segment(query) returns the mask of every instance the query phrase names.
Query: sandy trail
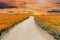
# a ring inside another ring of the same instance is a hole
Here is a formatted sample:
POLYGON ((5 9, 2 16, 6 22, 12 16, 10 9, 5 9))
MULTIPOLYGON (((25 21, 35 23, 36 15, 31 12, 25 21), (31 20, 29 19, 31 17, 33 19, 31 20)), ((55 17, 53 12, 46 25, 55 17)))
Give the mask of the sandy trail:
POLYGON ((7 33, 7 36, 6 34, 3 38, 2 36, 3 39, 0 40, 55 40, 49 35, 48 34, 48 33, 42 30, 36 25, 34 21, 34 17, 31 16, 30 18, 26 20, 19 24, 18 24, 7 33))

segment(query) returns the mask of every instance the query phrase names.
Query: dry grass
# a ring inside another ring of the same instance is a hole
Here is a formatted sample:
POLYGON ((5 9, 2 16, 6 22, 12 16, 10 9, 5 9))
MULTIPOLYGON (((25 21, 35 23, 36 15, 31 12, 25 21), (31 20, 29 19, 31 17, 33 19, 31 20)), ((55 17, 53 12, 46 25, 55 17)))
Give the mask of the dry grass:
MULTIPOLYGON (((11 27, 13 25, 16 23, 20 22, 29 17, 29 14, 24 14, 22 13, 23 14, 17 13, 14 14, 13 12, 13 14, 7 13, 4 14, 4 13, 1 14, 0 12, 0 30, 11 27)), ((5 11, 6 11, 6 10, 5 9, 5 11)))
POLYGON ((57 13, 57 14, 44 15, 35 15, 35 20, 36 24, 38 24, 41 28, 45 30, 57 40, 60 40, 60 14, 57 13))
POLYGON ((60 15, 49 15, 51 16, 45 15, 35 15, 35 19, 36 21, 41 23, 42 24, 46 26, 49 26, 56 29, 60 30, 60 15))

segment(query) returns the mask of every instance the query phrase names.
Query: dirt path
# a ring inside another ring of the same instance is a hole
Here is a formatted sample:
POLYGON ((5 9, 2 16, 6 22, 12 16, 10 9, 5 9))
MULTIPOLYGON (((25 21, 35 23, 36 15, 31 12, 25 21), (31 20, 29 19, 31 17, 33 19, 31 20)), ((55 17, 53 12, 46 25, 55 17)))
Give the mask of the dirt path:
POLYGON ((8 34, 3 37, 5 38, 0 40, 55 40, 50 36, 49 38, 49 36, 46 32, 42 30, 35 24, 34 19, 32 16, 30 18, 17 25, 8 32, 10 33, 6 33, 8 34))

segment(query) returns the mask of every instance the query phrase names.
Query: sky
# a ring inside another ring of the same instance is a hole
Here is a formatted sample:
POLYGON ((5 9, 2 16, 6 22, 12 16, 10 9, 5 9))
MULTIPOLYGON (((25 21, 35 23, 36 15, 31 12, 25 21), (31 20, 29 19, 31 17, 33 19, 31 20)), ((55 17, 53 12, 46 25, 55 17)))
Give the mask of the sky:
MULTIPOLYGON (((33 9, 41 9, 42 8, 43 9, 54 8, 58 7, 56 8, 60 8, 60 0, 0 0, 0 3, 3 3, 8 5, 6 6, 11 6, 22 7, 33 9)), ((5 6, 7 5, 3 5, 5 6)), ((2 5, 0 5, 0 6, 1 6, 2 5)))

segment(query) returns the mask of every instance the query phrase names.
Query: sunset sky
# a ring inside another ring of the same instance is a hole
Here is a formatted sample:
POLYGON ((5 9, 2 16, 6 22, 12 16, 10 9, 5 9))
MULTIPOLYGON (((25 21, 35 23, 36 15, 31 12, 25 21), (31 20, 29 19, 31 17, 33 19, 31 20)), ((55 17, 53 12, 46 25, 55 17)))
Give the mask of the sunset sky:
POLYGON ((60 0, 0 0, 0 5, 1 7, 1 3, 6 4, 5 7, 6 5, 11 6, 15 6, 21 8, 21 7, 24 8, 37 9, 42 9, 40 8, 44 9, 55 8, 60 8, 59 4, 60 6, 60 0))

